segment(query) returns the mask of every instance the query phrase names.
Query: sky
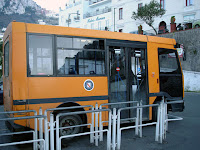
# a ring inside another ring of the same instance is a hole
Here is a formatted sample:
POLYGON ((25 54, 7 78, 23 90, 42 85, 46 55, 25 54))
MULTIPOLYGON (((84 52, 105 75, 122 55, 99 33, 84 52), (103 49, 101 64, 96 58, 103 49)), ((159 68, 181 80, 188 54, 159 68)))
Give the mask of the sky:
POLYGON ((34 1, 43 8, 47 8, 45 9, 50 10, 57 12, 59 12, 59 7, 64 8, 66 3, 68 0, 32 0, 34 1))

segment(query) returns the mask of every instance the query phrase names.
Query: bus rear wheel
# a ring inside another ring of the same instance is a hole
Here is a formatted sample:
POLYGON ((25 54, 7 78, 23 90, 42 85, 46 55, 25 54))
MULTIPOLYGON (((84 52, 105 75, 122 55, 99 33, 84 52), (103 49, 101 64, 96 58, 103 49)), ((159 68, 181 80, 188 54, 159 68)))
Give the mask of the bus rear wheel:
MULTIPOLYGON (((72 126, 81 125, 82 123, 82 121, 79 115, 68 115, 70 116, 65 116, 61 117, 60 121, 59 125, 60 123, 60 128, 63 127, 68 127, 72 126)), ((71 127, 73 128, 60 129, 60 136, 70 135, 79 133, 80 131, 81 133, 81 127, 71 127)))

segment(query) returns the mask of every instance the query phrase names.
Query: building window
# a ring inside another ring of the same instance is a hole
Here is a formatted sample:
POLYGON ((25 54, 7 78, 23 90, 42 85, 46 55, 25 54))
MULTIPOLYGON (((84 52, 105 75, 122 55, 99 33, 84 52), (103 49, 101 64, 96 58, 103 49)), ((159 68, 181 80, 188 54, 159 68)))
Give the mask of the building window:
POLYGON ((138 6, 138 8, 141 8, 143 4, 144 3, 139 3, 138 6))
POLYGON ((123 29, 119 29, 119 32, 123 32, 123 29))
POLYGON ((91 24, 91 29, 94 29, 94 23, 91 24))
POLYGON ((122 20, 123 18, 123 8, 119 8, 119 20, 122 20))
POLYGON ((164 0, 160 0, 160 7, 163 9, 165 9, 164 0))
POLYGON ((73 45, 73 47, 72 48, 68 48, 63 44, 61 45, 57 44, 57 71, 58 75, 91 75, 96 74, 101 75, 105 74, 105 54, 104 45, 101 45, 105 42, 102 40, 93 39, 81 38, 75 38, 57 37, 57 41, 61 40, 64 44, 66 40, 66 43, 71 42, 69 45, 73 45), (60 46, 64 46, 64 47, 60 47, 60 46))
POLYGON ((193 0, 186 0, 186 6, 194 5, 193 4, 193 0))
POLYGON ((29 59, 28 68, 29 75, 53 75, 53 49, 52 51, 53 43, 52 44, 53 39, 52 36, 45 36, 33 35, 29 35, 28 38, 29 45, 28 54, 29 59))
POLYGON ((98 22, 98 30, 101 30, 101 22, 98 22))
POLYGON ((109 28, 109 20, 106 20, 106 27, 109 28))
POLYGON ((9 42, 7 42, 4 47, 4 76, 7 77, 9 76, 9 42))
POLYGON ((190 14, 192 15, 187 15, 183 17, 185 23, 186 22, 193 22, 195 19, 195 14, 190 14))

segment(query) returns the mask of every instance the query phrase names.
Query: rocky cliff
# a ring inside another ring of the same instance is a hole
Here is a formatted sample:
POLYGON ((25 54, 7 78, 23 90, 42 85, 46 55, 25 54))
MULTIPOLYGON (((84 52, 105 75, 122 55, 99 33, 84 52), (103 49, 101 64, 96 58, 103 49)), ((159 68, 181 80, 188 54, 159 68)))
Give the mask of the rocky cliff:
POLYGON ((29 8, 33 9, 34 10, 39 13, 43 11, 43 9, 39 6, 32 0, 1 0, 0 3, 0 11, 3 13, 8 15, 13 14, 22 14, 26 13, 26 9, 29 8))
POLYGON ((37 23, 38 23, 38 20, 43 20, 48 24, 54 24, 52 25, 58 24, 58 19, 56 18, 50 18, 46 17, 46 14, 47 10, 43 8, 42 8, 38 5, 32 0, 0 0, 0 29, 4 28, 2 27, 7 27, 8 24, 14 20, 18 21, 18 22, 37 23), (50 20, 51 22, 48 21, 50 20))

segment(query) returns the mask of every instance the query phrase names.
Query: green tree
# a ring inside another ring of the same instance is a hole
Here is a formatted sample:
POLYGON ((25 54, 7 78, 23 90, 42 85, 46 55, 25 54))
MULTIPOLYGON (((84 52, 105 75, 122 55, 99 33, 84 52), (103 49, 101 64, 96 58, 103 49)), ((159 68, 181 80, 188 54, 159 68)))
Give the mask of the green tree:
POLYGON ((155 31, 156 35, 157 35, 157 31, 156 30, 153 26, 154 21, 155 17, 162 17, 165 13, 165 11, 157 1, 153 0, 148 4, 146 4, 142 7, 138 8, 138 10, 132 14, 132 19, 138 20, 142 20, 143 21, 148 25, 155 31))

